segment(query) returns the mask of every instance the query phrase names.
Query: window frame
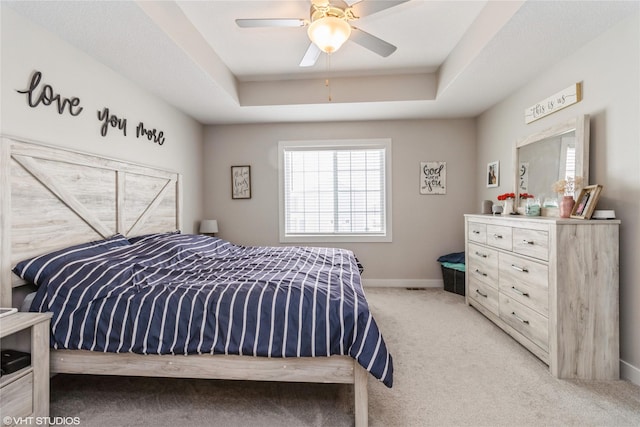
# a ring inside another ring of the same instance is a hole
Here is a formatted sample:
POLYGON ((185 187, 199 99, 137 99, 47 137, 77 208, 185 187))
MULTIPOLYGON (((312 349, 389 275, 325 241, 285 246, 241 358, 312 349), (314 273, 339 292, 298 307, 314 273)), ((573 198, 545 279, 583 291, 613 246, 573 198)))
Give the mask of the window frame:
POLYGON ((387 138, 371 139, 331 140, 291 141, 278 141, 278 178, 279 198, 279 242, 284 243, 309 243, 313 242, 342 243, 383 242, 392 242, 392 140, 387 138), (316 149, 329 150, 334 149, 338 150, 383 149, 385 161, 385 172, 384 189, 385 199, 384 203, 385 231, 381 233, 358 234, 360 233, 328 234, 319 233, 315 234, 287 234, 285 226, 285 200, 284 185, 285 181, 284 158, 285 151, 292 148, 297 148, 303 150, 311 150, 316 149))

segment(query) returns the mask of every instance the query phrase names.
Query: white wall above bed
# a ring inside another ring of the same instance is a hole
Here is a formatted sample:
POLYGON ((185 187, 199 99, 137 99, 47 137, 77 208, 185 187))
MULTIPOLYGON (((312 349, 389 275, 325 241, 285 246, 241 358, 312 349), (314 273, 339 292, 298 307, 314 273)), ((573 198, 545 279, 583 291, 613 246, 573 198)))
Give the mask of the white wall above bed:
POLYGON ((1 4, 1 30, 0 133, 109 157, 172 170, 182 174, 183 188, 183 216, 182 227, 185 232, 195 232, 202 215, 202 125, 160 99, 139 88, 87 54, 78 50, 45 30, 20 16, 1 4), (39 95, 45 84, 50 85, 55 93, 64 98, 80 98, 78 107, 84 108, 80 114, 73 116, 66 110, 61 115, 54 104, 29 106, 26 95, 17 91, 27 89, 35 71, 40 71, 43 77, 33 95, 39 95), (105 107, 120 118, 127 119, 126 136, 116 128, 110 126, 105 137, 101 135, 102 122, 97 116, 105 107), (136 137, 136 128, 141 121, 148 128, 163 132, 164 141, 162 145, 142 137, 136 137))

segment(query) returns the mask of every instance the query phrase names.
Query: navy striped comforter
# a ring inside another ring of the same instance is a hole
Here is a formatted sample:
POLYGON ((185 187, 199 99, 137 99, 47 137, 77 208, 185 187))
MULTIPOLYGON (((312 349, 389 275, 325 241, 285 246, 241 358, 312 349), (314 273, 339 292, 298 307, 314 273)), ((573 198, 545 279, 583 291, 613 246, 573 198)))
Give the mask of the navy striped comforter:
POLYGON ((320 357, 334 355, 349 355, 388 387, 392 385, 392 359, 366 302, 356 260, 351 251, 332 248, 287 247, 242 247, 214 237, 180 234, 160 234, 143 237, 132 243, 107 245, 98 251, 79 251, 68 259, 62 256, 37 271, 38 290, 30 311, 52 311, 52 347, 59 349, 81 349, 106 352, 131 352, 143 354, 230 354, 275 357, 320 357))

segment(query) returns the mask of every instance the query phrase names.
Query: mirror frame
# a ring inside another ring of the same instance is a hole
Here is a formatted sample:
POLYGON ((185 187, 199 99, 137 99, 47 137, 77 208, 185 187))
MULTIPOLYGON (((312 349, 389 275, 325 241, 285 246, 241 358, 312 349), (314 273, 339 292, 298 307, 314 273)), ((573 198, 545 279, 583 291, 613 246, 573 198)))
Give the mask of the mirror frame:
POLYGON ((513 176, 514 192, 519 198, 519 148, 544 140, 548 138, 558 136, 575 130, 576 158, 576 176, 583 176, 583 187, 589 185, 589 139, 590 134, 589 119, 589 115, 581 115, 534 134, 528 136, 518 140, 514 146, 513 157, 514 161, 513 166, 513 176))

